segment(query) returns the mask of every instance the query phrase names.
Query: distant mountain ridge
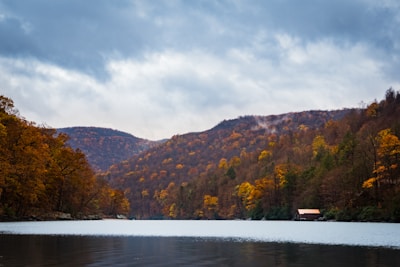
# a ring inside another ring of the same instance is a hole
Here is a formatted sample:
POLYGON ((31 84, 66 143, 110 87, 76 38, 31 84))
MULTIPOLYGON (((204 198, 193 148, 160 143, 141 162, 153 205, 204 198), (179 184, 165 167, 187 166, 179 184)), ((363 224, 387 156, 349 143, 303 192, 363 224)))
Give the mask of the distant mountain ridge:
POLYGON ((97 176, 122 192, 130 204, 130 216, 139 219, 271 219, 293 219, 298 208, 319 208, 324 218, 348 221, 383 221, 400 222, 400 150, 400 93, 390 88, 381 102, 373 101, 367 107, 327 111, 315 110, 265 116, 242 116, 235 119, 224 120, 208 130, 174 135, 170 139, 154 144, 122 133, 99 129, 80 129, 84 134, 76 136, 78 130, 70 131, 71 145, 84 151, 88 157, 112 158, 111 165, 106 171, 97 167, 97 176), (132 147, 123 142, 127 139, 135 143, 132 147))
POLYGON ((343 109, 339 110, 324 111, 320 110, 314 110, 298 112, 293 112, 276 115, 266 115, 268 116, 253 115, 243 116, 236 119, 226 120, 223 121, 210 130, 217 130, 233 128, 247 120, 248 127, 252 127, 252 130, 260 130, 262 129, 269 133, 275 133, 279 134, 285 132, 298 130, 302 127, 312 128, 314 129, 323 126, 327 121, 332 120, 336 121, 342 119, 347 113, 355 109, 343 109))
MULTIPOLYGON (((167 141, 168 140, 152 141, 136 137, 131 134, 117 130, 107 128, 95 127, 69 127, 56 129, 57 131, 67 134, 70 138, 67 143, 74 149, 80 149, 86 156, 93 169, 97 172, 103 172, 108 170, 112 165, 121 163, 124 161, 130 160, 141 153, 145 152, 157 145, 167 141)), ((294 112, 277 115, 266 115, 268 116, 252 115, 242 116, 235 119, 224 120, 211 129, 196 133, 188 133, 174 136, 188 137, 199 134, 210 134, 208 143, 217 142, 222 134, 231 134, 232 131, 240 132, 244 130, 259 131, 264 132, 269 134, 273 133, 280 134, 290 131, 296 131, 300 128, 304 129, 309 128, 314 129, 320 127, 330 120, 338 120, 344 117, 351 109, 336 110, 328 111, 315 110, 299 112, 294 112), (214 134, 218 133, 219 137, 214 134)), ((228 156, 238 153, 233 150, 228 156)), ((214 152, 219 155, 219 152, 214 152)))
MULTIPOLYGON (((160 208, 157 203, 163 203, 164 193, 172 186, 183 186, 198 178, 211 185, 204 185, 205 188, 209 188, 212 194, 216 194, 213 178, 216 172, 225 166, 236 166, 236 162, 252 159, 259 156, 260 152, 271 146, 274 140, 280 140, 276 147, 280 147, 282 142, 292 135, 292 140, 300 138, 294 136, 305 136, 332 121, 340 120, 352 112, 357 113, 357 109, 344 109, 329 111, 308 111, 266 116, 243 116, 235 119, 225 120, 208 130, 177 135, 157 146, 153 147, 122 162, 115 164, 106 172, 100 175, 114 186, 127 191, 127 196, 131 203, 131 209, 135 212, 135 217, 146 218, 160 214, 160 208), (153 199, 158 198, 158 202, 153 199)), ((249 168, 246 173, 249 180, 258 175, 249 168)), ((274 155, 284 158, 285 150, 278 149, 274 155)), ((242 162, 241 166, 245 169, 246 163, 242 162)), ((234 171, 230 176, 235 177, 234 171)), ((196 199, 202 198, 196 195, 196 199)))
POLYGON ((248 152, 264 149, 267 140, 261 140, 256 137, 272 134, 280 135, 301 130, 313 129, 317 129, 329 121, 335 121, 341 119, 355 109, 343 109, 341 110, 326 111, 318 110, 299 112, 295 112, 278 115, 258 116, 250 115, 228 120, 224 120, 211 129, 200 132, 191 132, 180 135, 176 135, 159 146, 150 148, 142 153, 137 154, 123 163, 117 163, 112 169, 124 170, 129 172, 130 166, 135 166, 139 169, 141 165, 149 166, 154 166, 155 169, 150 168, 149 171, 155 171, 163 165, 167 165, 161 161, 170 158, 175 158, 173 162, 176 164, 183 164, 188 168, 190 166, 197 167, 199 163, 207 160, 214 163, 222 157, 229 158, 240 153, 244 149, 248 152), (185 153, 191 153, 192 157, 187 157, 185 153))
POLYGON ((134 136, 128 133, 116 130, 106 128, 94 127, 68 127, 66 128, 61 128, 57 129, 58 132, 67 134, 70 138, 67 142, 72 148, 81 150, 86 156, 93 169, 96 171, 105 171, 112 165, 132 157, 156 145, 160 142, 143 139, 134 136))

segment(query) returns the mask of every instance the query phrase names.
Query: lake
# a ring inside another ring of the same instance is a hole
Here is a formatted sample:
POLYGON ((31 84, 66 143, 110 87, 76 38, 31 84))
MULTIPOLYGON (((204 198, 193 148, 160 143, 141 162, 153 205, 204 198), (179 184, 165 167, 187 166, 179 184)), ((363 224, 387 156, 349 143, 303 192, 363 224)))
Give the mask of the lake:
POLYGON ((276 221, 155 221, 102 220, 98 221, 11 222, 0 223, 0 266, 342 266, 400 266, 400 224, 375 223, 310 222, 276 221))

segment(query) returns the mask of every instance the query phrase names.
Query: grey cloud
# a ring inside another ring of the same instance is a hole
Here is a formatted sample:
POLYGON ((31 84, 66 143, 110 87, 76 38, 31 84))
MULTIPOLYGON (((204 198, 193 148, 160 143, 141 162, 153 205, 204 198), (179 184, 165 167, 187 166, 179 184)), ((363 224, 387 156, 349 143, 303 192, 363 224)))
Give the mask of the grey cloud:
POLYGON ((6 17, 0 20, 0 40, 1 38, 0 47, 0 53, 4 55, 27 55, 34 54, 38 53, 38 49, 35 46, 31 41, 24 30, 21 22, 18 19, 6 17))
POLYGON ((399 39, 397 32, 399 21, 395 21, 400 11, 383 7, 373 7, 360 0, 352 1, 289 1, 285 0, 257 1, 110 1, 101 0, 91 1, 67 0, 56 1, 42 0, 30 1, 8 0, 2 2, 3 12, 19 19, 0 21, 0 39, 9 41, 0 43, 0 52, 4 55, 27 54, 42 60, 53 62, 62 66, 79 70, 99 76, 108 74, 103 68, 110 57, 133 57, 140 58, 144 53, 169 49, 174 49, 178 51, 203 50, 219 55, 231 48, 241 49, 250 46, 250 40, 261 31, 271 35, 282 32, 301 37, 303 42, 323 38, 329 38, 347 42, 371 42, 384 51, 399 52, 395 44, 399 39), (26 34, 22 29, 22 22, 30 24, 31 32, 26 34))
POLYGON ((279 0, 259 1, 231 0, 208 1, 86 0, 0 0, 0 82, 8 96, 12 97, 22 113, 37 122, 45 121, 55 127, 82 125, 110 126, 146 137, 166 137, 172 134, 211 127, 220 120, 246 114, 271 114, 317 108, 337 108, 354 106, 362 100, 369 101, 380 96, 389 87, 399 85, 400 47, 400 5, 378 5, 374 0, 300 1, 279 0))
POLYGON ((395 12, 400 12, 396 10, 381 8, 373 8, 362 1, 354 1, 339 0, 335 1, 272 1, 265 5, 263 10, 267 11, 267 22, 271 23, 273 27, 285 32, 305 38, 338 37, 345 37, 350 40, 359 41, 363 40, 364 38, 373 39, 385 34, 387 24, 394 23, 395 12))
MULTIPOLYGON (((127 2, 121 1, 116 2, 104 1, 40 1, 5 1, 5 11, 9 14, 31 24, 31 33, 20 33, 19 37, 9 34, 22 25, 16 25, 7 32, 1 31, 0 39, 9 39, 13 46, 21 48, 15 52, 24 53, 42 60, 49 61, 69 68, 78 69, 88 72, 100 72, 104 75, 103 67, 107 60, 107 56, 112 53, 116 54, 120 53, 124 56, 130 56, 142 51, 143 47, 153 42, 152 26, 129 12, 131 8, 127 2)), ((2 42, 0 49, 4 55, 13 54, 11 50, 5 51, 7 45, 2 42)))

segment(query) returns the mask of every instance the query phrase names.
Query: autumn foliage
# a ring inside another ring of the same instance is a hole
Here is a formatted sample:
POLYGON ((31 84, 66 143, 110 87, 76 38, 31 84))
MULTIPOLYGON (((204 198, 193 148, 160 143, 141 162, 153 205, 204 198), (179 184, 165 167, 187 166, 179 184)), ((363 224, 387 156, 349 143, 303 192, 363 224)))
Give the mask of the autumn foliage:
POLYGON ((109 139, 98 135, 99 129, 90 128, 89 138, 84 140, 74 139, 76 144, 86 144, 85 155, 76 145, 74 149, 68 145, 67 136, 45 127, 38 127, 20 117, 11 100, 2 96, 0 102, 0 216, 20 217, 57 212, 70 213, 77 217, 87 214, 125 214, 140 219, 292 219, 297 208, 319 208, 327 219, 370 221, 400 221, 400 93, 390 88, 382 101, 374 101, 364 108, 329 111, 308 111, 269 116, 246 116, 231 120, 226 120, 207 131, 174 136, 168 140, 153 144, 112 166, 106 172, 97 167, 95 174, 85 157, 92 154, 110 155, 109 163, 118 158, 116 151, 133 150, 139 147, 126 143, 131 137, 118 135, 109 139))
POLYGON ((57 129, 57 133, 63 133, 69 136, 68 137, 67 144, 75 149, 79 148, 85 155, 92 168, 97 172, 100 171, 105 171, 112 165, 120 162, 146 150, 153 146, 157 145, 159 142, 139 138, 127 133, 115 130, 95 127, 71 127, 69 128, 61 128, 57 129))
POLYGON ((75 218, 83 218, 88 215, 96 215, 127 214, 129 208, 129 204, 122 191, 113 189, 105 182, 96 177, 85 156, 81 151, 73 149, 66 144, 68 137, 64 134, 56 134, 56 130, 37 126, 19 116, 18 112, 15 108, 12 100, 4 96, 0 96, 0 217, 5 219, 36 218, 52 217, 52 213, 69 213, 75 218))
POLYGON ((131 215, 138 218, 205 219, 232 219, 236 218, 271 219, 291 219, 298 208, 320 208, 327 219, 348 220, 371 220, 400 221, 400 94, 389 88, 383 101, 375 101, 365 108, 330 111, 310 111, 273 116, 248 116, 222 122, 208 131, 175 136, 163 143, 112 167, 100 176, 126 192, 131 204, 131 215))

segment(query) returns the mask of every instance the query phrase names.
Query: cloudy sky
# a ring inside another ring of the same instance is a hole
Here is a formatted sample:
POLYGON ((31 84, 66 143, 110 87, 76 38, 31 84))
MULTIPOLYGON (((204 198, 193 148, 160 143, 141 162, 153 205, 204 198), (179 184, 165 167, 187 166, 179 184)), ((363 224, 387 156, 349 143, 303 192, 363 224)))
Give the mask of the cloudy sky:
POLYGON ((21 115, 30 121, 54 127, 81 126, 97 126, 121 130, 139 137, 155 140, 189 132, 209 129, 224 119, 231 119, 243 115, 266 115, 315 109, 331 110, 352 107, 382 99, 388 87, 400 91, 400 2, 396 0, 301 0, 167 0, 163 1, 107 0, 0 0, 0 93, 12 99, 21 115))

